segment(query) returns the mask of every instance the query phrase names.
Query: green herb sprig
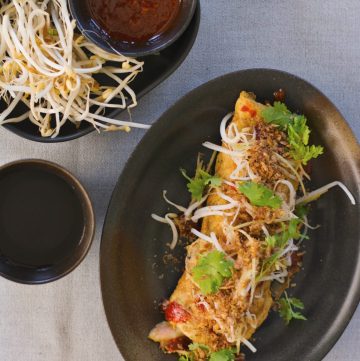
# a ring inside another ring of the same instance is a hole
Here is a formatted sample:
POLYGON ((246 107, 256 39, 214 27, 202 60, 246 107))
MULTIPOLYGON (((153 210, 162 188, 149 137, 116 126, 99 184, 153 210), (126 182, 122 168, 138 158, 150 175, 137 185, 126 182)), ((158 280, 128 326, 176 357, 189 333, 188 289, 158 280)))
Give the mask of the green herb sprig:
POLYGON ((298 240, 301 236, 300 230, 299 229, 299 225, 302 221, 300 219, 294 218, 289 221, 288 226, 284 225, 286 224, 284 223, 281 224, 282 228, 282 232, 273 236, 271 236, 275 238, 275 246, 281 248, 282 248, 286 245, 289 240, 289 239, 293 239, 298 240))
POLYGON ((236 350, 234 349, 225 349, 215 352, 213 352, 210 356, 209 361, 233 361, 235 360, 236 350))
POLYGON ((195 357, 194 351, 200 348, 201 350, 205 351, 206 355, 208 361, 233 361, 235 360, 236 350, 234 349, 225 349, 218 351, 214 352, 210 352, 210 351, 209 347, 203 344, 193 343, 189 345, 189 351, 187 354, 181 355, 178 361, 194 361, 195 357))
POLYGON ((310 132, 310 129, 307 125, 307 118, 303 115, 298 115, 289 111, 285 104, 278 102, 274 102, 274 105, 266 107, 262 112, 262 116, 266 122, 278 125, 282 130, 287 131, 289 146, 290 144, 290 153, 293 158, 305 165, 312 159, 317 157, 322 154, 324 150, 322 146, 308 145, 310 132))
POLYGON ((304 310, 304 305, 302 301, 296 298, 289 298, 286 292, 284 292, 284 297, 283 297, 278 301, 279 311, 280 316, 282 317, 286 324, 290 324, 289 323, 292 319, 303 320, 307 320, 305 316, 300 313, 302 312, 296 311, 296 309, 300 310, 304 310))
POLYGON ((265 206, 276 209, 280 207, 282 203, 282 199, 273 192, 272 190, 261 184, 250 181, 244 182, 238 185, 238 189, 249 199, 250 203, 256 206, 265 206))
POLYGON ((222 252, 216 250, 200 257, 198 261, 196 266, 192 269, 192 273, 194 280, 201 290, 202 294, 206 295, 211 294, 217 292, 223 283, 225 279, 231 277, 233 268, 233 260, 226 259, 226 255, 222 252))
POLYGON ((299 228, 299 224, 302 223, 300 219, 295 218, 295 219, 290 220, 287 226, 282 222, 282 232, 265 238, 265 245, 271 248, 276 248, 276 252, 264 260, 261 266, 261 269, 256 278, 256 281, 260 281, 265 275, 269 274, 276 263, 280 258, 283 251, 287 244, 290 239, 300 239, 301 235, 299 228))
POLYGON ((189 181, 187 187, 192 196, 194 200, 200 201, 203 196, 205 188, 209 185, 215 187, 219 187, 222 181, 221 178, 215 175, 211 175, 203 169, 197 169, 194 178, 190 178, 186 173, 185 169, 180 169, 183 176, 189 181))

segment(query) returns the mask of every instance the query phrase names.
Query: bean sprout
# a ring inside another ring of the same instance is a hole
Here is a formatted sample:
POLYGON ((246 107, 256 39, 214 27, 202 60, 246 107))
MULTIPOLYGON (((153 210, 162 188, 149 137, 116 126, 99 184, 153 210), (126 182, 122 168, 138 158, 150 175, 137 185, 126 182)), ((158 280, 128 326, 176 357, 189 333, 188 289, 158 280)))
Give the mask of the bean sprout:
POLYGON ((19 122, 28 119, 39 127, 40 134, 44 137, 57 137, 62 126, 70 120, 77 128, 82 121, 87 121, 97 129, 129 131, 132 127, 146 129, 148 125, 111 119, 103 115, 104 111, 111 109, 129 109, 137 105, 136 95, 129 85, 143 68, 143 62, 117 54, 107 53, 88 41, 82 36, 75 33, 76 23, 71 19, 66 0, 45 0, 40 2, 33 0, 4 0, 0 10, 0 99, 6 102, 8 108, 0 114, 0 125, 19 122), (29 109, 23 114, 12 118, 11 113, 21 104, 29 109), (110 79, 112 86, 101 86, 94 76, 110 79))

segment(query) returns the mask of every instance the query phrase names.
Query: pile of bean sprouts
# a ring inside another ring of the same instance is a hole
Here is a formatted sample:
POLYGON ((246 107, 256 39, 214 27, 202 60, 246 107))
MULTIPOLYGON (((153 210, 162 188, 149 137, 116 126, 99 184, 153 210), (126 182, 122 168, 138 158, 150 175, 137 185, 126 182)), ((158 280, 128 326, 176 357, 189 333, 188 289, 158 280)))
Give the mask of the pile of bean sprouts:
POLYGON ((43 137, 56 137, 65 123, 70 121, 78 127, 82 121, 90 122, 97 130, 122 130, 129 131, 131 127, 147 129, 148 125, 112 119, 104 116, 104 111, 111 109, 129 109, 137 105, 136 95, 129 85, 142 70, 143 62, 117 54, 108 53, 100 49, 75 32, 76 24, 71 18, 66 0, 6 0, 0 2, 0 101, 6 101, 7 107, 0 115, 0 125, 20 122, 28 119, 37 126, 43 137), (18 117, 11 117, 13 112, 20 102, 25 104, 27 111, 18 117), (99 84, 94 75, 110 78, 112 86, 99 84))

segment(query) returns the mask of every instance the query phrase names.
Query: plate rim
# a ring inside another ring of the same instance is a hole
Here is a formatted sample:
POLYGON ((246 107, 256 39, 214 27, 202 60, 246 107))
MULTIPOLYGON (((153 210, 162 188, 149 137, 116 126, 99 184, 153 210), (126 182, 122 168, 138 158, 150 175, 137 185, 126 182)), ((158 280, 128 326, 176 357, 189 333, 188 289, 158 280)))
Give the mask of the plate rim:
MULTIPOLYGON (((104 292, 104 268, 106 264, 103 257, 105 245, 110 237, 106 238, 106 233, 112 209, 116 207, 115 197, 121 190, 121 185, 126 181, 124 175, 133 160, 137 155, 141 146, 147 138, 151 137, 152 133, 157 132, 157 128, 162 126, 168 116, 175 108, 180 106, 185 100, 194 94, 201 91, 208 86, 243 73, 260 72, 266 72, 293 78, 304 83, 315 91, 325 99, 328 103, 340 116, 346 132, 358 146, 357 154, 352 158, 360 157, 360 151, 359 142, 346 119, 334 103, 318 88, 308 81, 299 76, 289 72, 272 68, 259 68, 242 69, 220 75, 196 87, 181 97, 165 110, 152 125, 132 152, 125 164, 114 187, 104 219, 99 252, 99 278, 101 293, 102 304, 106 317, 107 323, 112 335, 114 341, 120 353, 124 357, 124 361, 128 361, 123 355, 122 351, 123 347, 117 340, 112 328, 110 318, 110 313, 105 305, 104 292)), ((340 309, 336 317, 326 338, 315 353, 313 361, 321 361, 331 351, 346 329, 352 318, 360 302, 360 262, 358 262, 354 270, 352 280, 344 301, 347 306, 340 309)), ((354 173, 354 177, 359 180, 358 185, 358 189, 360 189, 360 172, 354 173)), ((360 233, 357 237, 360 243, 360 233)))

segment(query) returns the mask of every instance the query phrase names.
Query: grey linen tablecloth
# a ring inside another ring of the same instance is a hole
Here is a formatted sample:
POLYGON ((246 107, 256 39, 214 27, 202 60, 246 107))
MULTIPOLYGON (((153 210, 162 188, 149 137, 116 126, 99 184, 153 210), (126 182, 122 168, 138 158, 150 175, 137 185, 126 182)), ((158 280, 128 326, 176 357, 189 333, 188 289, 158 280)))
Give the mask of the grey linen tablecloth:
MULTIPOLYGON (((181 96, 201 84, 224 73, 244 68, 259 67, 276 68, 294 73, 308 80, 323 91, 337 106, 350 124, 358 139, 360 135, 359 107, 360 85, 360 0, 299 1, 264 0, 202 0, 202 20, 199 35, 194 47, 187 59, 174 75, 141 100, 133 115, 134 120, 150 124, 181 96)), ((104 217, 111 193, 124 164, 145 132, 136 130, 129 134, 120 133, 98 134, 94 133, 81 139, 61 144, 45 145, 24 140, 0 128, 0 163, 31 157, 54 161, 69 169, 84 183, 93 201, 97 219, 97 230, 92 248, 84 262, 71 274, 55 283, 39 286, 27 286, 0 279, 0 361, 79 361, 122 360, 107 325, 101 299, 98 262, 100 239, 104 217)), ((360 360, 360 309, 358 309, 342 337, 324 360, 328 361, 349 361, 360 360)))

